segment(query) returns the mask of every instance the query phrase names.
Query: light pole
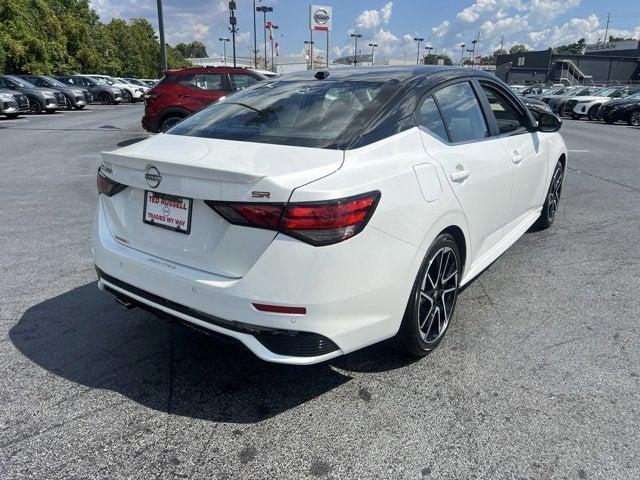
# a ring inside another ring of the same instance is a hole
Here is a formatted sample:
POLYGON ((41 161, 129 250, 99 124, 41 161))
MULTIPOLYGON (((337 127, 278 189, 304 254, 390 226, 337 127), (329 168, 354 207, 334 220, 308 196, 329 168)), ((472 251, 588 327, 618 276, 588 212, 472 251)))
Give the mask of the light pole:
POLYGON ((403 52, 404 58, 404 63, 406 66, 407 60, 407 52, 405 52, 407 51, 403 52))
POLYGON ((427 50, 427 56, 430 56, 431 54, 431 49, 432 51, 434 47, 432 46, 427 46, 426 45, 425 50, 427 50))
POLYGON ((476 45, 478 42, 477 38, 476 40, 475 38, 473 41, 472 39, 473 50, 473 54, 472 63, 475 69, 476 55, 476 45))
POLYGON ((264 40, 264 55, 265 69, 267 69, 267 42, 266 13, 269 12, 273 12, 273 7, 267 6, 261 5, 263 6, 257 6, 255 10, 263 13, 264 40))
POLYGON ((236 67, 236 39, 237 27, 236 29, 237 22, 237 18, 235 17, 236 3, 235 1, 229 1, 229 6, 230 16, 229 21, 230 25, 229 29, 232 34, 232 39, 233 61, 233 66, 236 67))
POLYGON ((369 43, 369 45, 372 49, 371 65, 373 66, 374 64, 374 58, 375 48, 379 45, 376 43, 369 43))
POLYGON ((465 44, 461 44, 461 56, 460 65, 462 65, 464 56, 464 49, 466 45, 465 44))
POLYGON ((351 33, 350 36, 355 39, 354 56, 354 67, 357 67, 357 53, 358 47, 357 49, 358 38, 362 38, 362 34, 351 33))
POLYGON ((157 0, 157 6, 158 18, 159 30, 160 52, 160 57, 161 74, 167 69, 167 57, 165 41, 163 17, 162 0, 157 0))
POLYGON ((254 68, 258 69, 257 68, 257 41, 256 20, 256 4, 255 0, 253 0, 253 34, 254 46, 253 50, 254 54, 254 68))
MULTIPOLYGON (((473 54, 473 49, 467 49, 466 51, 469 53, 473 54)), ((472 64, 473 62, 473 57, 472 59, 472 64)))
POLYGON ((223 46, 223 63, 226 67, 226 43, 230 41, 231 40, 227 37, 219 37, 219 41, 222 42, 223 46))
POLYGON ((272 71, 276 72, 276 68, 274 62, 274 47, 273 34, 273 30, 278 30, 280 26, 276 25, 271 25, 271 30, 270 34, 271 40, 271 63, 272 71))
POLYGON ((419 65, 419 62, 420 42, 424 41, 424 38, 416 37, 415 36, 413 40, 417 42, 417 52, 416 61, 416 65, 419 65))
POLYGON ((313 47, 314 41, 304 41, 305 46, 306 45, 309 45, 309 51, 308 49, 309 54, 310 64, 310 69, 313 69, 313 47))

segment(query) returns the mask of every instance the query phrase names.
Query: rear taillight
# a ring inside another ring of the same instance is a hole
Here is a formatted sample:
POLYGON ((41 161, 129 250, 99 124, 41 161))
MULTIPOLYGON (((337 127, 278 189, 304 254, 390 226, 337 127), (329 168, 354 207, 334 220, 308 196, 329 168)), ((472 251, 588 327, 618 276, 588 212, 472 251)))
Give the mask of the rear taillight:
POLYGON ((126 188, 126 185, 116 182, 103 175, 100 169, 98 169, 97 178, 97 186, 98 194, 103 194, 110 197, 120 192, 126 188))
POLYGON ((315 246, 322 246, 337 243, 352 237, 362 231, 373 214, 380 197, 380 192, 376 191, 360 195, 336 200, 304 203, 274 204, 248 203, 237 203, 206 201, 208 205, 229 222, 233 224, 265 229, 276 230, 315 246))

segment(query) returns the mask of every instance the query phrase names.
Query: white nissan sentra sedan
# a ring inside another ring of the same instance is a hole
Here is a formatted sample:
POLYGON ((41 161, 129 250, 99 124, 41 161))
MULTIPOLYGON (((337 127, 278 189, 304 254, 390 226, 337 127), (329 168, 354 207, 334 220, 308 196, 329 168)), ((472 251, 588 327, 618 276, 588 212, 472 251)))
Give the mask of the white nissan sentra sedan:
POLYGON ((452 319, 459 289, 479 274, 532 226, 548 228, 556 216, 568 154, 559 132, 560 122, 553 114, 539 113, 535 119, 508 87, 493 76, 476 70, 434 66, 403 68, 365 68, 297 73, 262 82, 236 93, 177 124, 167 132, 103 155, 97 181, 99 193, 92 240, 100 288, 114 294, 121 304, 159 311, 203 331, 236 339, 265 361, 305 365, 323 361, 390 338, 409 354, 425 355, 439 344, 452 319))

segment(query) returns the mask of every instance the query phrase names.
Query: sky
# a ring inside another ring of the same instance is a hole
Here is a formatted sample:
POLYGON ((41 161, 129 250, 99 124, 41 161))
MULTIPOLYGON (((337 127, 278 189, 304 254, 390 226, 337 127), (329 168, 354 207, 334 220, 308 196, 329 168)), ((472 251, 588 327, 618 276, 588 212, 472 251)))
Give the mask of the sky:
MULTIPOLYGON (((590 44, 604 38, 607 14, 611 13, 609 35, 640 39, 640 0, 349 0, 328 0, 314 3, 333 7, 333 28, 330 39, 330 58, 354 54, 354 45, 350 33, 362 34, 358 47, 364 53, 369 53, 368 43, 378 43, 377 56, 383 55, 388 58, 415 58, 417 47, 414 37, 426 38, 421 47, 432 46, 437 53, 447 53, 455 59, 460 55, 462 42, 468 44, 480 34, 479 53, 485 55, 499 48, 503 35, 505 49, 516 43, 526 44, 530 49, 543 49, 574 42, 583 37, 590 44)), ((204 43, 210 56, 221 55, 222 47, 218 37, 228 36, 228 0, 163 0, 166 41, 171 44, 196 40, 204 43)), ((309 2, 300 0, 256 0, 256 4, 272 6, 274 11, 266 18, 279 26, 276 37, 281 46, 284 61, 293 63, 304 59, 304 41, 309 39, 309 2)), ((157 30, 156 0, 89 0, 104 22, 114 18, 147 18, 157 30)), ((253 45, 253 0, 236 0, 238 25, 237 44, 238 56, 247 57, 253 45)), ((326 53, 325 33, 316 34, 316 52, 326 53)), ((258 50, 263 50, 261 13, 258 18, 258 50)))

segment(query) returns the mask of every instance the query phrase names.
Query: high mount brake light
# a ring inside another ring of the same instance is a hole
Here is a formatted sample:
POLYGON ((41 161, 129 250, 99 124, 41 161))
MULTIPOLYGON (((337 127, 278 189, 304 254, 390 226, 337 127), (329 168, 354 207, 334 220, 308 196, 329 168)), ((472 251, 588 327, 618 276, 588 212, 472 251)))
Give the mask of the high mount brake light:
POLYGON ((327 201, 283 204, 269 203, 238 203, 207 201, 205 203, 229 222, 238 225, 275 230, 315 246, 323 246, 340 242, 359 234, 366 225, 373 214, 380 198, 380 191, 375 191, 351 197, 327 201))
POLYGON ((121 184, 110 179, 101 173, 101 169, 98 169, 97 176, 97 186, 98 194, 103 194, 110 197, 120 192, 126 188, 126 185, 121 184))

